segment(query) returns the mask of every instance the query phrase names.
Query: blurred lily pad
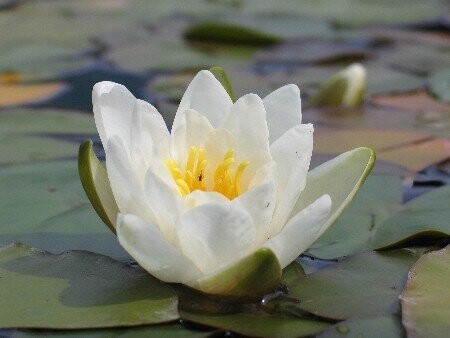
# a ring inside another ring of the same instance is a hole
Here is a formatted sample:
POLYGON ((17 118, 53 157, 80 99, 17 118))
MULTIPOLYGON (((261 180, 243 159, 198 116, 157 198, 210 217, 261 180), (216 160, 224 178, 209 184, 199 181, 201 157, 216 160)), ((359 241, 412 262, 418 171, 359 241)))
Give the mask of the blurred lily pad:
POLYGON ((184 36, 187 40, 207 42, 229 44, 236 45, 259 46, 269 46, 279 42, 282 40, 280 37, 250 28, 234 24, 210 22, 204 22, 202 23, 196 24, 190 27, 184 32, 184 36))
POLYGON ((116 237, 106 228, 96 214, 86 197, 81 185, 77 170, 76 160, 70 161, 40 162, 28 164, 12 165, 0 167, 0 190, 9 193, 0 195, 0 245, 4 245, 14 242, 23 242, 54 253, 72 249, 88 250, 111 256, 123 260, 129 259, 129 257, 119 244, 116 237))
POLYGON ((446 68, 448 69, 443 69, 439 70, 433 74, 429 79, 429 86, 432 92, 440 99, 445 101, 450 102, 450 68, 446 68))
POLYGON ((61 140, 57 137, 90 134, 96 133, 95 125, 92 116, 78 112, 74 112, 55 110, 17 109, 4 110, 0 112, 0 164, 23 162, 41 161, 60 158, 76 157, 78 149, 78 139, 74 138, 77 142, 73 143, 65 139, 61 140))
POLYGON ((403 245, 417 241, 419 242, 427 239, 450 238, 450 186, 438 188, 431 191, 414 199, 402 206, 396 214, 386 219, 375 229, 371 245, 375 248, 385 248, 403 245))
POLYGON ((42 328, 71 329, 131 326, 169 322, 178 318, 177 297, 174 291, 168 286, 152 277, 146 271, 116 261, 108 257, 86 251, 70 251, 56 255, 20 244, 0 248, 0 272, 2 277, 0 281, 0 293, 2 301, 0 312, 0 328, 42 328))
POLYGON ((333 319, 346 319, 354 317, 359 317, 399 313, 400 307, 398 297, 403 288, 406 275, 410 268, 421 255, 421 250, 414 251, 409 249, 403 249, 394 251, 380 253, 370 252, 358 254, 347 258, 328 267, 308 275, 301 276, 289 285, 289 295, 300 300, 296 306, 300 309, 321 317, 333 319))
POLYGON ((396 176, 384 175, 377 175, 371 174, 350 205, 331 227, 308 249, 307 253, 315 257, 323 259, 334 259, 360 252, 367 251, 372 249, 371 239, 379 225, 399 208, 402 200, 402 183, 400 178, 396 176))
POLYGON ((413 267, 408 275, 408 281, 405 289, 401 296, 403 322, 409 337, 426 337, 432 338, 445 337, 450 330, 450 322, 449 324, 450 312, 449 301, 450 297, 448 283, 450 276, 450 247, 448 246, 441 250, 431 252, 421 257, 413 267))
POLYGON ((340 338, 344 337, 353 338, 361 337, 368 338, 377 338, 381 337, 386 338, 395 338, 404 337, 405 333, 399 316, 393 315, 386 315, 384 316, 379 316, 363 318, 351 319, 341 322, 328 329, 317 336, 319 338, 334 338, 332 337, 340 338))
POLYGON ((5 107, 10 106, 27 104, 35 102, 42 101, 51 97, 63 91, 67 87, 61 83, 43 83, 39 84, 0 84, 0 91, 2 94, 0 97, 0 107, 5 107))
POLYGON ((72 46, 67 46, 49 43, 45 41, 35 42, 16 44, 4 46, 0 52, 0 73, 13 72, 20 74, 21 80, 35 80, 53 78, 57 77, 61 73, 67 72, 84 67, 93 62, 89 55, 72 46))

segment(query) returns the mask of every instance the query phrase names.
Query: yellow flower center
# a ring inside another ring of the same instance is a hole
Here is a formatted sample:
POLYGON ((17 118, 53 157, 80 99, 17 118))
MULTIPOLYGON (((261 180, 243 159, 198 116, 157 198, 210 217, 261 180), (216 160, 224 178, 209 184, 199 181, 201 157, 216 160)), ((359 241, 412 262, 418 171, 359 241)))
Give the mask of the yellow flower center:
MULTIPOLYGON (((176 161, 172 159, 166 159, 165 162, 173 178, 177 185, 182 196, 185 196, 196 190, 206 191, 205 178, 205 173, 207 162, 204 148, 193 146, 190 149, 186 165, 186 169, 184 173, 181 171, 180 167, 176 161)), ((234 149, 229 149, 226 153, 222 162, 217 167, 214 173, 214 185, 212 190, 221 193, 231 200, 238 196, 242 193, 242 189, 241 184, 243 173, 249 164, 248 160, 241 162, 233 172, 232 168, 235 161, 235 154, 234 149)))

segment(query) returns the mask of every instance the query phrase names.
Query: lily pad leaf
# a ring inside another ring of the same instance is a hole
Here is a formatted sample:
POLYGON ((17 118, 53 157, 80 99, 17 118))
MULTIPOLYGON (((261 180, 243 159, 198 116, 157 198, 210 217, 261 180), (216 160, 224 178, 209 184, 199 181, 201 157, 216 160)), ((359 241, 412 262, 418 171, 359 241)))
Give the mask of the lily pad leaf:
POLYGON ((79 175, 84 189, 95 210, 108 227, 115 233, 116 219, 119 210, 112 192, 107 172, 103 164, 98 159, 93 150, 93 142, 90 140, 86 140, 80 147, 78 162, 79 175))
POLYGON ((378 316, 363 318, 357 318, 346 320, 335 325, 317 336, 319 338, 351 338, 361 337, 368 338, 377 338, 381 337, 388 338, 395 338, 404 337, 405 333, 399 316, 393 315, 386 315, 384 316, 378 316))
POLYGON ((131 258, 120 245, 115 235, 104 226, 89 202, 83 190, 77 170, 77 162, 73 160, 66 161, 38 162, 33 163, 0 166, 0 191, 7 191, 9 194, 0 194, 0 245, 4 245, 14 242, 23 242, 54 253, 72 249, 94 251, 121 260, 127 260, 131 258))
POLYGON ((187 40, 221 43, 236 45, 261 46, 269 46, 282 41, 279 37, 253 29, 242 26, 232 24, 211 22, 203 22, 205 23, 196 24, 190 27, 185 31, 184 36, 187 40))
POLYGON ((69 251, 56 255, 20 244, 15 244, 0 248, 0 294, 2 301, 0 312, 0 328, 42 328, 65 329, 100 328, 123 326, 133 326, 169 322, 178 318, 178 302, 176 294, 170 287, 150 276, 145 271, 114 260, 106 256, 84 251, 69 251))
POLYGON ((280 281, 282 273, 280 264, 274 253, 269 248, 262 248, 246 257, 228 269, 215 275, 205 277, 196 282, 196 288, 208 294, 215 294, 227 296, 233 298, 245 298, 250 295, 255 298, 272 291, 280 281))
POLYGON ((244 335, 253 337, 282 338, 291 338, 303 336, 308 336, 321 331, 329 327, 330 323, 312 319, 302 319, 284 316, 276 317, 263 312, 253 314, 249 313, 217 314, 213 314, 205 312, 189 310, 190 311, 183 310, 179 313, 183 319, 196 323, 231 331, 244 335))
POLYGON ((401 177, 381 174, 371 174, 368 178, 364 185, 349 206, 330 228, 307 250, 308 254, 320 259, 334 259, 357 253, 371 250, 373 246, 371 242, 372 238, 376 232, 378 227, 384 220, 392 215, 399 207, 402 201, 402 182, 401 177))
POLYGON ((414 242, 427 239, 446 238, 450 238, 450 187, 446 186, 432 191, 416 198, 405 204, 400 211, 380 224, 376 230, 372 242, 372 247, 379 249, 384 249, 408 244, 413 244, 414 242))
POLYGON ((420 256, 421 251, 402 249, 400 250, 380 253, 372 252, 357 254, 312 274, 300 276, 297 280, 289 284, 289 295, 299 300, 296 306, 300 309, 321 317, 333 319, 346 319, 354 317, 359 317, 399 313, 400 307, 398 297, 403 288, 405 278, 410 268, 420 256))
POLYGON ((450 68, 448 68, 443 70, 439 70, 430 77, 429 82, 429 86, 432 92, 439 98, 445 101, 450 102, 450 68))
POLYGON ((62 83, 50 83, 30 84, 0 84, 0 91, 3 93, 0 97, 0 107, 4 107, 18 105, 27 104, 44 100, 54 96, 60 93, 65 89, 66 89, 66 85, 62 83))
POLYGON ((403 322, 409 337, 418 337, 437 338, 447 336, 450 331, 450 308, 449 304, 450 292, 448 285, 450 278, 450 246, 441 250, 431 252, 423 256, 418 260, 409 273, 406 287, 401 296, 403 322))

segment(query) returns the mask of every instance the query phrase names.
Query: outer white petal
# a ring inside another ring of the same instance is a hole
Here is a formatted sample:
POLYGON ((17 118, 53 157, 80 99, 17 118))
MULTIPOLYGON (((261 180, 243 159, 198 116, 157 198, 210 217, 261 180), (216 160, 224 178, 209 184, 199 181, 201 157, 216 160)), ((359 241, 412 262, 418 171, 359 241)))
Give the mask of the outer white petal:
POLYGON ((255 94, 247 94, 236 101, 232 107, 230 113, 222 126, 224 128, 231 132, 237 141, 237 147, 236 152, 238 152, 244 156, 248 156, 257 151, 268 151, 269 147, 268 136, 269 138, 269 133, 266 120, 266 113, 263 102, 259 96, 255 94))
POLYGON ((129 145, 132 114, 136 100, 131 92, 124 86, 113 82, 104 81, 95 84, 93 88, 92 97, 94 117, 97 129, 104 148, 106 149, 108 143, 108 139, 115 135, 120 136, 124 142, 127 150, 129 145))
POLYGON ((331 208, 331 199, 329 195, 324 195, 313 203, 301 211, 288 222, 279 234, 270 239, 264 246, 273 250, 280 262, 282 268, 286 267, 311 245, 320 235, 322 228, 326 222, 331 208))
POLYGON ((200 272, 191 261, 180 252, 168 243, 159 231, 158 228, 151 223, 146 222, 135 215, 127 214, 120 214, 118 218, 117 227, 117 235, 120 243, 131 256, 146 270, 152 275, 165 282, 186 283, 201 276, 200 272))
POLYGON ((267 114, 267 122, 269 130, 269 140, 271 144, 291 128, 301 123, 302 118, 301 109, 300 89, 295 84, 289 84, 274 91, 263 99, 264 104, 267 114))
POLYGON ((171 157, 177 161, 179 165, 184 166, 186 163, 190 147, 195 146, 204 147, 206 139, 213 129, 212 125, 205 116, 194 110, 189 109, 178 114, 179 123, 173 127, 171 134, 171 157))
POLYGON ((176 187, 168 185, 151 169, 149 169, 146 174, 145 185, 145 191, 149 206, 153 211, 158 227, 163 235, 166 237, 169 242, 174 243, 176 242, 175 233, 175 225, 178 218, 186 209, 179 192, 176 187))
POLYGON ((155 107, 144 101, 140 100, 136 100, 132 115, 130 138, 130 152, 131 160, 134 166, 138 171, 141 182, 144 182, 145 175, 147 168, 154 165, 156 161, 161 161, 161 158, 167 158, 170 156, 169 147, 169 133, 162 117, 155 107))
POLYGON ((122 139, 116 135, 109 139, 106 152, 106 165, 108 176, 113 194, 120 211, 123 213, 132 213, 150 222, 154 222, 155 218, 147 203, 144 192, 142 183, 139 179, 138 174, 131 162, 130 157, 124 146, 122 139))
POLYGON ((308 172, 313 146, 313 126, 310 124, 301 124, 292 128, 271 145, 270 151, 273 159, 276 163, 277 168, 276 177, 277 175, 278 195, 277 204, 268 236, 270 237, 279 232, 286 222, 301 192, 304 188, 306 183, 306 177, 308 172))
POLYGON ((197 111, 207 118, 215 128, 220 125, 227 115, 232 105, 232 101, 228 94, 219 81, 214 76, 211 72, 204 70, 198 73, 191 82, 188 87, 182 98, 175 117, 172 129, 177 128, 180 123, 180 114, 189 109, 193 109, 197 111))
POLYGON ((196 208, 190 210, 181 216, 177 224, 177 233, 180 247, 185 255, 190 258, 203 273, 211 273, 224 267, 236 261, 246 255, 254 242, 256 234, 255 228, 251 217, 242 206, 229 204, 204 204, 196 208))

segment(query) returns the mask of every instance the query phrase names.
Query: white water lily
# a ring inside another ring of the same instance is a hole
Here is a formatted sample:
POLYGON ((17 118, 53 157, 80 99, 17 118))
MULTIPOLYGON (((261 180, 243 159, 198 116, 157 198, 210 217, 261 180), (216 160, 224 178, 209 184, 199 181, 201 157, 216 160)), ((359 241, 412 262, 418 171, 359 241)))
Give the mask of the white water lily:
POLYGON ((95 121, 106 153, 107 178, 103 177, 101 164, 94 161, 92 149, 88 158, 80 151, 80 173, 86 192, 100 216, 116 231, 120 243, 135 260, 152 275, 165 282, 182 283, 208 293, 237 296, 268 291, 280 278, 282 269, 304 252, 334 221, 362 183, 373 163, 373 151, 364 147, 344 154, 308 173, 313 146, 313 125, 301 123, 301 105, 299 88, 294 85, 287 85, 273 92, 263 99, 254 94, 245 95, 233 103, 223 86, 209 71, 200 71, 188 87, 180 103, 170 133, 162 117, 151 104, 135 98, 124 86, 110 82, 101 82, 94 85, 93 100, 95 121), (108 179, 113 195, 109 192, 108 179))

